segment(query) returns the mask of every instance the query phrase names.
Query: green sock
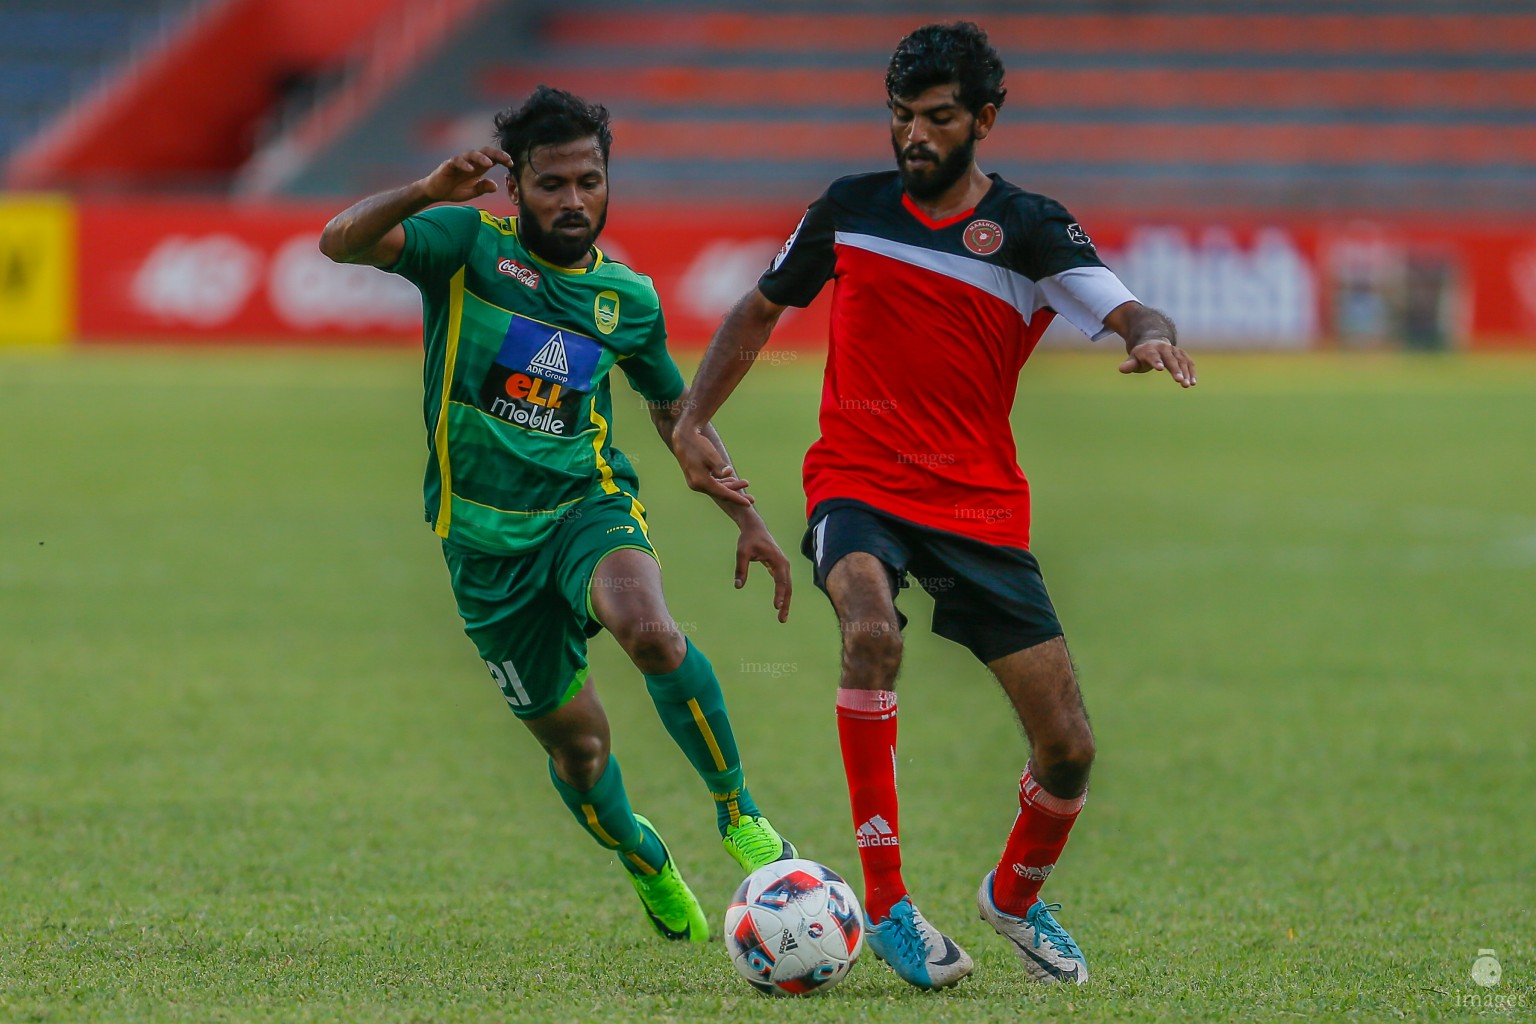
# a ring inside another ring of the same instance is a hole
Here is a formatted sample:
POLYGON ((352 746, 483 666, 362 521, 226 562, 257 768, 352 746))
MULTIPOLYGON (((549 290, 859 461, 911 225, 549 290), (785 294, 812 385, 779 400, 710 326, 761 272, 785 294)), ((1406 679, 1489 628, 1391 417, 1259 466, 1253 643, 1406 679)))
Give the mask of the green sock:
POLYGON ((603 846, 618 853, 621 864, 633 875, 654 875, 666 862, 665 849, 658 837, 635 819, 628 800, 618 762, 611 754, 604 772, 590 791, 579 791, 557 776, 552 758, 549 763, 550 776, 556 790, 579 823, 603 846))
POLYGON ((722 834, 741 817, 756 816, 760 814, 744 782, 744 773, 719 682, 708 659, 690 641, 685 640, 687 647, 684 659, 677 669, 669 673, 645 676, 647 688, 663 724, 708 787, 716 802, 718 830, 722 834))

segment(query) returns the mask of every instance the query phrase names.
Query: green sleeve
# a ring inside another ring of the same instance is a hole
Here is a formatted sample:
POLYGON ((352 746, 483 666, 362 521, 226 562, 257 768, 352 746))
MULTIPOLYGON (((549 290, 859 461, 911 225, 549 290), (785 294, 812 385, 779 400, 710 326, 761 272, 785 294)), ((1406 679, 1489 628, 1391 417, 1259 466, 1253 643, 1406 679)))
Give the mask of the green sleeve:
POLYGON ((467 261, 480 227, 481 219, 479 210, 473 207, 447 205, 432 208, 407 218, 402 224, 406 235, 404 249, 396 263, 385 269, 419 285, 448 279, 467 261))
POLYGON ((618 365, 625 373, 632 387, 645 399, 652 402, 670 402, 680 397, 684 389, 682 375, 667 349, 664 317, 658 309, 655 323, 644 345, 630 355, 619 359, 618 365))

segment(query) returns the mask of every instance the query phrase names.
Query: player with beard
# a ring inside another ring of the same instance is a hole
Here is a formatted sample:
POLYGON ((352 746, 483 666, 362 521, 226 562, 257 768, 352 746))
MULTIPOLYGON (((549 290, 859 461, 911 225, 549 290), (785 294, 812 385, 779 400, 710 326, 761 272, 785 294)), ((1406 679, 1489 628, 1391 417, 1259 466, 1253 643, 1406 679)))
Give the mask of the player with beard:
MULTIPOLYGON (((795 853, 757 808, 748 789, 718 679, 704 655, 680 633, 666 606, 634 469, 610 438, 609 371, 617 365, 646 400, 655 428, 669 444, 687 390, 668 351, 662 310, 651 280, 607 258, 595 244, 606 219, 611 132, 607 110, 543 85, 522 106, 495 117, 497 145, 457 155, 411 185, 365 199, 330 220, 320 247, 334 261, 378 266, 412 281, 423 294, 425 343, 426 517, 440 539, 464 627, 510 706, 549 754, 549 778, 574 817, 599 844, 617 854, 656 930, 667 939, 706 942, 710 924, 653 825, 631 810, 617 760, 610 754, 610 726, 587 672, 587 640, 605 627, 636 665, 667 730, 709 788, 724 848, 746 872, 795 853), (502 217, 462 204, 497 190, 489 173, 500 165, 517 217, 502 217)), ((743 585, 750 561, 763 562, 775 581, 775 605, 783 622, 790 602, 789 563, 750 504, 734 500, 746 483, 732 479, 720 503, 740 528, 736 559, 737 586, 743 585)))
POLYGON ((1019 468, 1009 417, 1019 373, 1051 319, 1058 314, 1095 339, 1118 334, 1126 345, 1122 373, 1165 371, 1183 388, 1196 384, 1194 367, 1167 317, 1140 304, 1099 258, 1081 225, 1058 203, 978 169, 975 149, 993 130, 1006 94, 1001 61, 977 25, 963 22, 919 28, 898 45, 885 75, 896 170, 840 178, 813 204, 758 284, 727 315, 703 360, 673 446, 692 487, 724 500, 744 500, 730 490, 736 475, 708 437, 707 424, 751 367, 786 306, 807 306, 829 280, 834 282, 820 430, 803 463, 809 525, 803 547, 838 616, 843 640, 837 723, 864 880, 869 947, 907 981, 924 989, 952 986, 972 970, 971 958, 917 911, 902 875, 896 783, 897 680, 906 621, 895 601, 910 572, 934 598, 933 631, 968 648, 999 680, 1033 749, 1021 776, 1017 819, 977 896, 981 916, 1009 941, 1030 977, 1045 982, 1087 980, 1084 955, 1038 895, 1083 804, 1096 748, 1062 630, 1029 547, 1029 485, 1019 468))

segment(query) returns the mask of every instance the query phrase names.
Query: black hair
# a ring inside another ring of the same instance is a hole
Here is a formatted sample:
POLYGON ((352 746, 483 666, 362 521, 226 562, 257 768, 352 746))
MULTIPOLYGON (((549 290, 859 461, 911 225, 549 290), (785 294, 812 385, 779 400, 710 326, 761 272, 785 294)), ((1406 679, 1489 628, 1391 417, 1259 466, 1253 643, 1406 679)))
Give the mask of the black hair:
POLYGON ((540 84, 518 109, 509 108, 497 114, 493 121, 497 145, 511 156, 515 174, 519 174, 531 150, 548 145, 559 145, 590 137, 596 137, 604 163, 608 162, 612 141, 609 110, 599 104, 590 104, 569 92, 540 84))
POLYGON ((961 21, 950 24, 931 24, 915 30, 902 39, 891 58, 885 80, 889 100, 910 99, 936 85, 957 83, 959 102, 975 116, 988 102, 1001 109, 1007 92, 1002 84, 1004 70, 1001 58, 989 43, 986 32, 972 22, 961 21))

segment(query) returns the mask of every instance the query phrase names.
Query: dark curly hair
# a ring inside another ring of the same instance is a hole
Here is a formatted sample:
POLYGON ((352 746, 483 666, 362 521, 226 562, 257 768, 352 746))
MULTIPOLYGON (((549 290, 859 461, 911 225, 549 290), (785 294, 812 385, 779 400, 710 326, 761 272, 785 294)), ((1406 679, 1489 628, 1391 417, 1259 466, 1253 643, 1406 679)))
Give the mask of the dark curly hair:
POLYGON ((957 83, 959 102, 975 116, 988 102, 1001 109, 1008 91, 1002 85, 1004 70, 1000 56, 989 43, 986 32, 972 22, 960 21, 950 24, 931 24, 915 30, 902 39, 891 58, 885 80, 889 100, 909 99, 936 85, 957 83))
POLYGON ((529 153, 536 148, 548 145, 559 145, 590 137, 597 138, 604 163, 608 162, 612 139, 609 111, 601 104, 590 104, 569 92, 540 84, 519 109, 510 108, 497 114, 494 119, 494 136, 498 145, 512 157, 515 174, 520 174, 529 153))

